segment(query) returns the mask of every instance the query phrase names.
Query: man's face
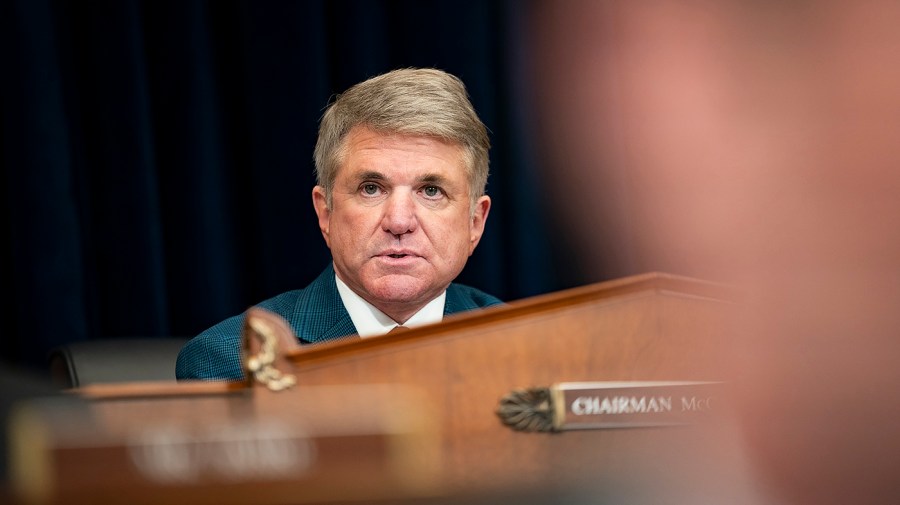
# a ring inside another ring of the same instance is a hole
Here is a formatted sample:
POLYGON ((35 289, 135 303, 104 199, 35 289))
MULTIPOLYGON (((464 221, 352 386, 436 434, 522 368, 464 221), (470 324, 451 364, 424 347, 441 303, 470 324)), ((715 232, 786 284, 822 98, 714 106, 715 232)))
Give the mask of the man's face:
POLYGON ((490 199, 486 196, 478 197, 473 213, 462 147, 429 137, 377 133, 365 127, 355 127, 347 134, 345 156, 338 170, 332 194, 332 208, 327 208, 324 188, 317 186, 313 189, 313 200, 322 233, 332 253, 336 273, 353 291, 401 324, 428 302, 440 294, 461 271, 480 239, 490 207, 490 199))

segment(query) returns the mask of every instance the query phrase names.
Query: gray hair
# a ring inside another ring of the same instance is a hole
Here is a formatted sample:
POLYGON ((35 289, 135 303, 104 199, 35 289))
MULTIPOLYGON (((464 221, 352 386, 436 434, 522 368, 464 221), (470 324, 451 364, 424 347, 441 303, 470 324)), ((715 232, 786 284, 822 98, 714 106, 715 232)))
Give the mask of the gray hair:
POLYGON ((459 78, 440 70, 407 68, 391 71, 359 83, 338 96, 327 108, 320 122, 319 132, 314 154, 316 168, 317 184, 324 187, 327 205, 331 207, 333 187, 344 153, 346 135, 354 126, 365 126, 377 132, 427 136, 458 144, 462 147, 469 185, 469 191, 473 210, 476 199, 484 194, 488 176, 490 142, 486 128, 477 115, 470 101, 465 86, 459 78))

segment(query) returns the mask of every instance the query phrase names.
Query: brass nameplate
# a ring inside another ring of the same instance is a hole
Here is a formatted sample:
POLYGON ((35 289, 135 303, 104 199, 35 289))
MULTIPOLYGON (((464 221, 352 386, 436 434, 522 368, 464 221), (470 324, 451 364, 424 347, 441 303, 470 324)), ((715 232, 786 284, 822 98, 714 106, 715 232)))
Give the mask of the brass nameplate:
POLYGON ((555 431, 587 429, 631 428, 668 426, 689 424, 718 411, 722 400, 722 383, 713 382, 659 381, 632 381, 628 382, 574 382, 554 384, 548 388, 536 388, 513 391, 501 400, 497 413, 504 423, 519 431, 555 431))

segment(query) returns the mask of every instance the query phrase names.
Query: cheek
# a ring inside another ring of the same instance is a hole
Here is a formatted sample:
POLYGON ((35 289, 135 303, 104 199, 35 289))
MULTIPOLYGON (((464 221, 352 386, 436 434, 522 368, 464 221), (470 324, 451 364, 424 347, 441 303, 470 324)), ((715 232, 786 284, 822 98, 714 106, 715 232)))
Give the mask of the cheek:
POLYGON ((442 252, 446 262, 455 264, 466 261, 470 251, 471 237, 471 233, 468 220, 457 218, 443 226, 440 233, 435 238, 435 246, 442 252))
POLYGON ((342 255, 351 255, 359 249, 358 245, 363 239, 363 231, 359 221, 356 217, 345 215, 333 216, 331 223, 331 241, 333 244, 332 250, 337 247, 342 255))
POLYGON ((368 211, 362 210, 352 212, 345 212, 337 217, 337 221, 344 235, 350 238, 357 237, 371 227, 373 222, 377 219, 377 211, 374 209, 368 209, 368 211))
POLYGON ((345 248, 344 250, 345 254, 350 254, 354 252, 363 241, 363 233, 359 228, 355 228, 348 223, 347 225, 341 227, 340 237, 339 241, 345 248))

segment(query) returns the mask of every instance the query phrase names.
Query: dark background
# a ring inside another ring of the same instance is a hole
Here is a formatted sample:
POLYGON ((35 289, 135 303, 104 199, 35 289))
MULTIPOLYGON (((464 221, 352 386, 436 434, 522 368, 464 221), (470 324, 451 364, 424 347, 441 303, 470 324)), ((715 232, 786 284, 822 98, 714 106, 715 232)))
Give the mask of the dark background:
MULTIPOLYGON (((459 279, 509 300, 651 270, 738 283, 746 296, 728 337, 733 353, 723 357, 737 408, 732 459, 685 462, 667 480, 702 466, 736 470, 753 493, 730 502, 836 503, 898 503, 900 360, 900 234, 895 220, 900 213, 900 4, 894 0, 767 2, 749 0, 297 1, 96 1, 0 0, 0 151, 3 231, 0 279, 4 292, 0 364, 46 370, 46 351, 60 343, 133 335, 192 335, 266 297, 307 284, 329 261, 309 203, 313 177, 312 151, 319 116, 332 95, 369 76, 403 66, 436 66, 461 76, 492 135, 490 194, 494 202, 483 241, 459 279)), ((683 488, 693 498, 710 483, 703 471, 683 488)), ((636 480, 652 492, 658 481, 636 480)))
POLYGON ((587 278, 568 257, 546 210, 530 121, 527 37, 531 3, 512 1, 90 1, 4 0, 0 5, 2 128, 3 259, 0 279, 8 301, 3 304, 2 363, 43 370, 49 349, 63 343, 123 336, 189 336, 270 296, 307 285, 331 258, 317 227, 309 193, 315 181, 312 157, 319 117, 330 98, 358 81, 397 67, 437 67, 458 75, 467 85, 474 105, 492 134, 491 169, 488 190, 494 202, 483 240, 458 281, 477 287, 508 301, 599 280, 587 278))

